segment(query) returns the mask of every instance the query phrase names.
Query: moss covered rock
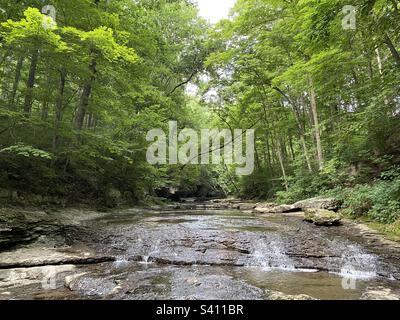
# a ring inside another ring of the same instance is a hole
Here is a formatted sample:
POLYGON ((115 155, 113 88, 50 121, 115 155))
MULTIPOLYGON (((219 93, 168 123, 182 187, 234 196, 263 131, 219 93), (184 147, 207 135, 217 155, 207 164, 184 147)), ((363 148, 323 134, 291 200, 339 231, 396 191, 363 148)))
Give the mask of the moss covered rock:
POLYGON ((335 226, 340 225, 342 217, 337 213, 333 211, 322 209, 306 209, 305 212, 305 216, 304 220, 308 222, 313 223, 318 226, 335 226))

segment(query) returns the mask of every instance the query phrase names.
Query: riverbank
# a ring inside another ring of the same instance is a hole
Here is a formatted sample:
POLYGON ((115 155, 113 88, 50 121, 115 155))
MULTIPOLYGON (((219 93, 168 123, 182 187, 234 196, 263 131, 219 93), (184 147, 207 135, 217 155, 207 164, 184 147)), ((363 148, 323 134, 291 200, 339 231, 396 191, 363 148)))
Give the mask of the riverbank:
POLYGON ((53 232, 57 225, 76 225, 83 221, 96 217, 100 217, 116 210, 157 211, 190 210, 240 210, 251 216, 269 217, 275 215, 305 217, 305 211, 314 208, 337 212, 343 223, 362 226, 361 228, 383 241, 400 242, 400 230, 398 223, 392 224, 384 224, 365 218, 355 218, 346 214, 346 210, 341 210, 340 202, 333 198, 319 198, 308 199, 289 205, 280 205, 269 202, 259 202, 232 198, 204 200, 200 201, 194 198, 188 198, 176 203, 163 201, 155 198, 145 204, 133 206, 126 204, 120 204, 116 209, 104 206, 93 206, 89 204, 78 204, 68 207, 61 206, 54 203, 49 203, 38 208, 30 204, 21 206, 21 204, 12 206, 11 205, 0 207, 0 249, 23 243, 34 241, 42 234, 48 232, 53 232))
POLYGON ((30 219, 25 225, 36 230, 36 238, 28 242, 22 242, 0 252, 0 298, 9 299, 31 298, 40 299, 181 299, 230 298, 234 295, 238 299, 350 299, 395 298, 400 297, 400 289, 394 279, 400 280, 400 249, 372 236, 346 220, 338 227, 320 227, 304 221, 303 212, 271 213, 254 212, 252 202, 239 203, 233 199, 230 205, 244 209, 225 208, 226 203, 215 201, 204 203, 189 202, 169 205, 165 207, 118 209, 102 212, 92 210, 70 209, 48 212, 23 210, 13 214, 15 223, 30 219), (349 290, 343 288, 342 283, 346 277, 357 284, 355 289, 349 290), (46 221, 38 226, 37 221, 46 221))

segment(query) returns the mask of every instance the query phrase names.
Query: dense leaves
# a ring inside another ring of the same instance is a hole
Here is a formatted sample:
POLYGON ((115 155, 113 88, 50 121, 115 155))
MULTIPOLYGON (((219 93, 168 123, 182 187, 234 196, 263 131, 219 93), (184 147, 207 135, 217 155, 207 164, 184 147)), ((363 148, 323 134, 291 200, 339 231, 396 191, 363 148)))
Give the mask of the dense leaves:
POLYGON ((350 214, 359 215, 369 214, 374 218, 391 223, 399 217, 398 178, 388 181, 382 181, 381 174, 400 163, 400 120, 399 89, 400 71, 399 40, 400 10, 398 1, 371 1, 303 0, 286 1, 274 0, 238 0, 230 20, 219 23, 214 29, 213 46, 216 50, 207 58, 207 69, 211 79, 204 92, 216 92, 218 111, 230 126, 248 127, 256 122, 256 171, 252 176, 246 177, 239 183, 241 194, 248 197, 274 198, 283 203, 293 202, 304 198, 318 195, 333 189, 337 191, 335 195, 341 197, 347 195, 346 205, 350 214), (356 8, 355 29, 345 27, 346 12, 343 8, 348 4, 356 8))
POLYGON ((0 1, 2 12, 0 30, 1 43, 0 54, 0 162, 1 170, 0 187, 21 193, 51 194, 77 201, 103 199, 109 191, 115 189, 132 201, 138 201, 154 195, 157 188, 172 187, 192 189, 212 183, 203 178, 202 170, 182 170, 178 168, 158 168, 150 166, 145 159, 147 143, 145 139, 147 131, 154 128, 165 128, 169 119, 182 120, 182 125, 195 127, 198 120, 187 117, 187 105, 194 102, 184 95, 185 84, 194 80, 201 70, 206 53, 207 23, 197 16, 197 7, 186 1, 134 1, 122 0, 104 1, 72 0, 51 2, 56 10, 56 21, 41 13, 44 1, 26 1, 11 5, 9 1, 0 1))

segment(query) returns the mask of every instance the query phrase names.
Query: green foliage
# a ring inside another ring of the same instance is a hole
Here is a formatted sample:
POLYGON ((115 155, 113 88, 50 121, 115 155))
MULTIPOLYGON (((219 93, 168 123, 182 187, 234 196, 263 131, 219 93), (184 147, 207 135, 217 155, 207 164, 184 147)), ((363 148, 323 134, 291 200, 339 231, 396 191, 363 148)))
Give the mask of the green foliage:
POLYGON ((200 170, 150 166, 145 159, 147 144, 145 140, 147 131, 156 128, 165 128, 169 120, 176 120, 190 127, 201 127, 200 123, 208 120, 189 117, 193 103, 185 96, 183 83, 190 77, 194 82, 203 65, 208 25, 197 14, 196 8, 186 1, 134 1, 125 0, 101 1, 74 0, 66 1, 56 0, 51 3, 57 10, 56 24, 51 24, 50 18, 40 12, 44 3, 38 0, 26 1, 12 5, 7 1, 0 0, 0 7, 5 9, 5 16, 1 11, 0 36, 0 187, 26 193, 61 196, 74 201, 102 201, 114 188, 133 203, 155 195, 157 188, 176 185, 188 190, 196 190, 204 185, 209 195, 216 186, 210 167, 200 174, 200 170))
POLYGON ((13 154, 24 157, 29 158, 33 157, 34 158, 41 158, 50 160, 52 159, 52 155, 48 152, 32 147, 34 146, 29 146, 22 144, 17 144, 19 145, 10 146, 6 148, 0 150, 0 153, 4 153, 13 154))
POLYGON ((354 1, 350 5, 358 6, 356 30, 343 30, 342 25, 342 8, 350 3, 340 0, 325 1, 313 0, 288 1, 270 0, 239 0, 234 9, 233 19, 219 23, 215 28, 211 44, 214 50, 207 60, 206 66, 212 80, 206 90, 212 89, 218 93, 218 113, 222 123, 227 123, 232 127, 252 127, 256 129, 256 157, 257 169, 253 175, 237 181, 241 196, 270 198, 280 203, 290 203, 310 197, 329 194, 344 198, 349 213, 353 215, 366 215, 378 221, 392 222, 398 217, 397 178, 388 181, 379 175, 400 161, 400 141, 399 92, 397 84, 400 74, 399 36, 393 25, 398 25, 400 8, 396 1, 354 1))
POLYGON ((343 212, 351 216, 358 217, 365 216, 377 221, 384 223, 392 223, 396 221, 400 218, 400 166, 396 166, 391 169, 382 173, 379 178, 368 184, 360 184, 350 188, 338 188, 328 193, 343 201, 343 212))
POLYGON ((399 87, 400 71, 399 4, 395 1, 372 1, 354 0, 351 4, 358 7, 356 30, 342 29, 342 7, 349 4, 346 0, 237 0, 231 20, 224 20, 212 27, 199 17, 197 7, 189 0, 116 0, 110 1, 54 0, 52 4, 57 8, 57 24, 49 25, 49 18, 39 12, 44 2, 37 0, 12 2, 0 0, 0 6, 5 12, 0 12, 0 187, 41 194, 54 193, 77 200, 107 198, 107 194, 116 189, 133 201, 144 201, 154 196, 160 189, 177 188, 182 194, 204 196, 232 194, 247 198, 265 198, 287 203, 322 194, 333 194, 343 199, 348 213, 355 216, 365 216, 384 222, 393 222, 399 217, 399 177, 396 165, 400 164, 400 94, 399 87), (147 131, 156 128, 167 130, 169 120, 178 121, 180 128, 255 129, 255 172, 250 176, 236 177, 233 166, 150 166, 145 159, 148 143, 145 139, 147 131), (184 92, 187 83, 198 84, 199 93, 194 98, 184 92))
POLYGON ((66 43, 62 41, 60 35, 56 34, 55 32, 57 28, 46 28, 46 21, 47 17, 40 13, 38 9, 32 8, 28 8, 24 13, 25 18, 19 21, 15 21, 9 20, 6 22, 1 23, 2 30, 0 33, 7 45, 34 46, 39 43, 43 46, 49 46, 53 47, 58 51, 62 51, 67 49, 66 43))

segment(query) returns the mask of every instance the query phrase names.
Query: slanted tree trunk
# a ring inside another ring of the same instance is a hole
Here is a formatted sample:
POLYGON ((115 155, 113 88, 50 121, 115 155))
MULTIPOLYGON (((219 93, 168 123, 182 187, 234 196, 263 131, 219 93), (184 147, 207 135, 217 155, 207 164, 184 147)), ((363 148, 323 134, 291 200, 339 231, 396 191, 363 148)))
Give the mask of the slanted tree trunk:
POLYGON ((315 135, 317 151, 317 158, 320 171, 323 167, 323 160, 324 162, 321 140, 320 129, 318 113, 317 106, 316 95, 314 86, 312 78, 311 77, 309 81, 310 87, 310 95, 311 109, 313 118, 315 135))
POLYGON ((282 174, 284 181, 284 185, 287 192, 289 190, 287 176, 285 167, 284 163, 284 159, 282 149, 282 145, 280 140, 278 138, 277 141, 277 154, 279 162, 281 168, 282 174))
POLYGON ((25 57, 20 57, 18 60, 15 71, 15 76, 12 89, 9 100, 9 106, 14 109, 15 109, 15 99, 19 84, 21 76, 21 71, 23 66, 24 58, 25 57))
POLYGON ((384 42, 388 47, 395 62, 398 67, 400 67, 400 55, 395 46, 391 40, 388 34, 386 33, 385 32, 384 41, 384 42))
POLYGON ((64 96, 65 86, 67 74, 66 70, 64 68, 60 70, 59 86, 59 90, 56 102, 56 107, 54 119, 54 128, 53 143, 52 147, 53 149, 53 153, 56 153, 59 142, 59 131, 61 123, 62 117, 62 112, 64 108, 64 96))
POLYGON ((284 163, 284 159, 282 151, 282 145, 280 140, 279 139, 278 137, 276 140, 276 145, 274 142, 274 138, 275 136, 272 132, 271 137, 271 141, 273 149, 274 150, 279 163, 281 169, 282 175, 284 181, 284 185, 287 192, 289 190, 288 183, 285 166, 284 163))
POLYGON ((96 72, 96 61, 93 59, 89 67, 91 73, 90 77, 85 84, 83 88, 82 92, 76 112, 75 116, 74 127, 77 130, 81 130, 83 127, 85 117, 88 105, 89 105, 90 97, 92 92, 93 84, 95 80, 96 72))
POLYGON ((29 73, 27 81, 25 98, 24 107, 24 112, 25 116, 29 117, 31 115, 31 111, 33 100, 33 91, 32 93, 35 83, 35 79, 39 55, 39 51, 35 50, 32 54, 30 66, 29 73))

